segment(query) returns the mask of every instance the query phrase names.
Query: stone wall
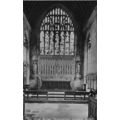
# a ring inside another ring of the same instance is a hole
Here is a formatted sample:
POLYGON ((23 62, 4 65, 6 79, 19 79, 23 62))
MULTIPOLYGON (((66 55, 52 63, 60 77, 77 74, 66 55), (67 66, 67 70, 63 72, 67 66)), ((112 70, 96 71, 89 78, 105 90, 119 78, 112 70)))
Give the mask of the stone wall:
POLYGON ((29 51, 30 49, 29 48, 30 34, 31 29, 28 21, 24 13, 23 14, 23 81, 24 85, 27 84, 29 84, 29 71, 30 67, 29 67, 30 65, 29 62, 30 64, 29 60, 30 62, 29 57, 29 51))
POLYGON ((86 36, 84 50, 84 83, 87 83, 87 88, 90 89, 90 88, 97 89, 97 8, 95 8, 92 13, 84 29, 85 35, 86 36))

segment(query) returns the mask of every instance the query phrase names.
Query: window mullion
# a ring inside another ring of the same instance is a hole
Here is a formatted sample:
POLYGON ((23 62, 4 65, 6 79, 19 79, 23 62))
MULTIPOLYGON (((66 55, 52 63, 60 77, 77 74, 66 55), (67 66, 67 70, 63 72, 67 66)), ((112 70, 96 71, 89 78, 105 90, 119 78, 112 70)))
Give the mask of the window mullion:
POLYGON ((45 24, 43 28, 44 30, 44 56, 45 54, 45 24))

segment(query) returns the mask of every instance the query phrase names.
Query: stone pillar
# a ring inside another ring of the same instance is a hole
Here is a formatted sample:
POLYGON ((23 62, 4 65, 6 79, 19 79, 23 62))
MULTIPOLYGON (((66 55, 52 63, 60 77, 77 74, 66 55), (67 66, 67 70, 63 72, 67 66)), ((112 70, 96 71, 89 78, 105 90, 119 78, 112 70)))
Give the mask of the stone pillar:
POLYGON ((29 64, 27 64, 27 72, 26 81, 26 85, 29 85, 29 82, 30 70, 29 64))
POLYGON ((73 90, 77 90, 82 88, 83 82, 81 78, 80 69, 81 67, 80 64, 81 66, 80 62, 80 58, 81 57, 77 56, 75 62, 76 62, 75 65, 75 78, 72 82, 71 80, 71 86, 73 90))
POLYGON ((30 81, 29 83, 30 75, 30 64, 29 51, 29 42, 28 44, 27 57, 27 79, 26 84, 29 85, 30 81))
POLYGON ((25 81, 24 80, 24 85, 29 85, 29 80, 30 72, 29 59, 29 51, 30 50, 26 49, 23 51, 25 52, 25 56, 23 66, 23 72, 25 73, 23 73, 25 81))
POLYGON ((81 77, 80 72, 80 61, 77 61, 76 66, 76 80, 80 80, 81 77))
POLYGON ((38 77, 37 79, 38 71, 38 67, 37 60, 34 60, 33 63, 33 76, 36 84, 38 87, 38 77))
POLYGON ((33 73, 35 77, 37 74, 37 61, 33 61, 33 73))
POLYGON ((34 85, 32 82, 33 85, 31 86, 35 87, 36 85, 37 89, 40 89, 42 85, 42 81, 39 73, 38 72, 38 57, 35 55, 34 57, 33 55, 32 62, 33 60, 32 65, 33 73, 34 85))

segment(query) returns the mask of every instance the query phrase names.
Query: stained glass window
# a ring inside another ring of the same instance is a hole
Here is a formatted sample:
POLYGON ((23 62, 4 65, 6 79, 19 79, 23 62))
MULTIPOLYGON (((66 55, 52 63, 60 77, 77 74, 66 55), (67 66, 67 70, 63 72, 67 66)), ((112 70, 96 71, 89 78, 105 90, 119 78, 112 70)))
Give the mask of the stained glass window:
POLYGON ((74 27, 72 21, 69 16, 65 11, 60 8, 55 8, 49 12, 43 20, 40 27, 40 54, 43 55, 74 55, 74 27))

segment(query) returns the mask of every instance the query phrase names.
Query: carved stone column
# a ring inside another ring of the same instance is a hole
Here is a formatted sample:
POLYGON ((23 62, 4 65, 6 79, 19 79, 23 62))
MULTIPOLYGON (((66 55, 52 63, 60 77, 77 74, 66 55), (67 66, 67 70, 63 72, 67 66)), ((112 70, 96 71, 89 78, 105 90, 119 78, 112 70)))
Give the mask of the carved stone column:
POLYGON ((80 80, 81 77, 80 72, 80 61, 76 61, 76 80, 80 80))
POLYGON ((33 62, 33 76, 36 76, 38 72, 38 68, 37 61, 35 59, 33 62))
POLYGON ((27 81, 26 82, 28 86, 29 84, 30 71, 29 64, 27 64, 27 81))
POLYGON ((38 56, 34 55, 32 57, 31 67, 32 69, 30 81, 30 88, 36 88, 37 86, 37 81, 36 77, 37 73, 37 57, 38 56))
POLYGON ((32 69, 33 73, 32 71, 33 76, 32 74, 33 79, 32 77, 31 82, 30 84, 31 88, 35 88, 40 89, 40 88, 42 85, 42 81, 40 75, 39 73, 38 75, 38 59, 36 55, 35 54, 32 58, 32 69))
POLYGON ((72 82, 71 80, 71 86, 73 90, 76 90, 81 89, 81 88, 83 84, 81 77, 80 70, 81 65, 80 67, 81 63, 80 65, 80 58, 81 57, 77 56, 75 62, 76 62, 75 65, 75 78, 72 82))

